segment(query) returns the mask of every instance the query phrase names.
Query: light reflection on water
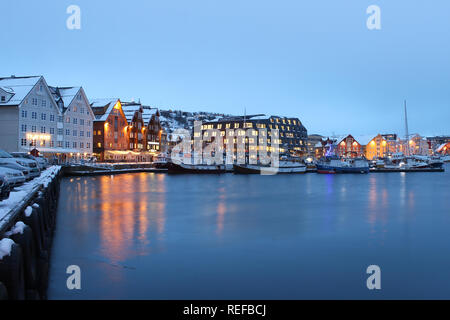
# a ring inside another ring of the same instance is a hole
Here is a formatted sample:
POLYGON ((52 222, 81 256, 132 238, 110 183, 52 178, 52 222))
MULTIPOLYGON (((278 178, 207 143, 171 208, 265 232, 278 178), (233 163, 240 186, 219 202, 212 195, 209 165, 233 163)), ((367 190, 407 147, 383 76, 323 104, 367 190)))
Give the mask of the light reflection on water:
POLYGON ((450 276, 442 274, 450 265, 450 260, 441 253, 450 250, 448 227, 450 220, 446 197, 450 185, 448 171, 444 174, 295 175, 290 176, 198 175, 133 174, 65 179, 62 183, 57 227, 53 250, 49 294, 50 298, 177 299, 365 298, 375 297, 365 288, 365 267, 377 263, 385 271, 383 290, 377 298, 450 297, 450 276), (76 263, 83 269, 84 290, 77 293, 65 289, 65 266, 76 263))

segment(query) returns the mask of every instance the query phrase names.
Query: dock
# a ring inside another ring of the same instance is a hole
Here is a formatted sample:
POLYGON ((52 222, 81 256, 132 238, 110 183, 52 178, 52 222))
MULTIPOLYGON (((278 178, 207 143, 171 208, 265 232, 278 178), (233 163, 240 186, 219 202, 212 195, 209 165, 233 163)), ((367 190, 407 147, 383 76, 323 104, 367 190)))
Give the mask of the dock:
POLYGON ((372 173, 380 173, 399 172, 445 172, 445 168, 418 168, 412 169, 404 168, 371 168, 370 171, 372 173))

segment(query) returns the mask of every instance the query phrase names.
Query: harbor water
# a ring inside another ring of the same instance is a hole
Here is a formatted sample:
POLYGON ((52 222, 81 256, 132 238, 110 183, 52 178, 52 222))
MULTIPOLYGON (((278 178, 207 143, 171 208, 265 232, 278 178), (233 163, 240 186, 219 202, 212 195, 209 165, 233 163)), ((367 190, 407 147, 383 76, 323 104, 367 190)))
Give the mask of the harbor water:
POLYGON ((394 299, 450 299, 450 166, 446 165, 446 173, 395 173, 332 175, 309 174, 268 176, 223 174, 219 175, 170 175, 159 173, 138 173, 104 176, 63 178, 62 183, 51 259, 48 298, 53 299, 394 299), (369 265, 378 265, 381 271, 381 290, 368 290, 366 283, 369 276, 366 271, 369 265), (66 283, 69 275, 66 271, 70 265, 79 266, 81 271, 81 290, 69 290, 66 283))

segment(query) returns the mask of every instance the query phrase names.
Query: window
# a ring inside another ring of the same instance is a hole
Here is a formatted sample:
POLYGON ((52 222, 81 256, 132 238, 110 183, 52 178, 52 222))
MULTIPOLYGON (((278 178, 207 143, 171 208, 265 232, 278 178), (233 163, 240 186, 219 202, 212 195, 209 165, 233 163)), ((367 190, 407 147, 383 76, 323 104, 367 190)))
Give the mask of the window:
POLYGON ((80 137, 84 137, 84 131, 80 131, 79 134, 80 137))
POLYGON ((73 130, 73 136, 77 136, 77 131, 75 130, 73 130))
POLYGON ((77 148, 77 142, 73 142, 73 148, 77 148))
POLYGON ((42 107, 46 107, 46 103, 47 101, 46 100, 42 100, 41 105, 42 103, 42 107))
POLYGON ((102 145, 99 141, 99 143, 97 143, 97 145, 100 149, 102 145))
POLYGON ((55 121, 55 117, 52 113, 50 116, 50 121, 54 122, 55 121))
POLYGON ((61 148, 63 147, 63 142, 62 141, 58 141, 58 147, 61 148))
POLYGON ((46 120, 46 115, 47 114, 43 113, 41 115, 41 120, 46 120))
POLYGON ((91 132, 89 131, 87 131, 86 134, 87 137, 91 137, 91 132))
POLYGON ((80 109, 80 113, 83 114, 84 113, 84 109, 82 106, 80 109))
POLYGON ((58 116, 58 122, 63 122, 63 116, 58 116))
POLYGON ((70 130, 68 129, 66 129, 66 135, 70 135, 70 130))
POLYGON ((68 148, 70 148, 70 143, 66 141, 65 143, 65 147, 68 148))
POLYGON ((46 133, 46 128, 45 127, 41 127, 41 133, 46 133))
POLYGON ((36 126, 32 126, 32 132, 35 133, 36 131, 36 126))
POLYGON ((22 124, 21 129, 22 132, 26 132, 27 130, 27 126, 24 124, 22 124))
POLYGON ((27 144, 27 140, 25 139, 21 139, 21 146, 26 146, 27 144))
POLYGON ((50 147, 52 147, 53 149, 54 145, 54 141, 50 141, 50 147))
POLYGON ((84 148, 84 143, 82 142, 80 142, 80 148, 84 148))
POLYGON ((5 102, 6 100, 6 96, 1 96, 1 102, 5 102))
POLYGON ((37 119, 37 113, 36 112, 32 112, 32 119, 37 119))
POLYGON ((86 143, 86 148, 90 148, 90 143, 88 143, 90 142, 86 143))
POLYGON ((28 117, 27 116, 27 111, 26 110, 22 110, 21 112, 21 116, 24 118, 28 117))
POLYGON ((77 112, 77 106, 74 106, 73 108, 73 112, 77 112))
POLYGON ((54 128, 50 128, 50 134, 54 134, 54 128))
POLYGON ((66 119, 66 123, 70 123, 70 118, 68 116, 66 119))
POLYGON ((36 105, 37 106, 38 105, 38 101, 37 98, 32 98, 32 105, 36 105))
POLYGON ((58 131, 58 135, 63 135, 63 129, 59 128, 58 127, 57 133, 58 131))
POLYGON ((80 119, 80 125, 84 125, 84 119, 80 119))
POLYGON ((77 124, 78 120, 77 118, 73 118, 73 124, 77 124))

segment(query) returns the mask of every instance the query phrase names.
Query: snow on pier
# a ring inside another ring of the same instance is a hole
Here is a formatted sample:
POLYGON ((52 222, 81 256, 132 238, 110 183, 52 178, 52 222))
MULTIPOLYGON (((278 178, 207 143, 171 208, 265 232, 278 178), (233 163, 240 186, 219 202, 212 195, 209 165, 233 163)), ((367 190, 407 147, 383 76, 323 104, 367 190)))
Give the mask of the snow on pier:
POLYGON ((41 176, 37 177, 32 180, 25 183, 19 187, 15 187, 11 192, 9 198, 0 202, 0 234, 4 228, 10 220, 14 218, 14 216, 18 210, 23 207, 35 196, 37 191, 43 187, 47 187, 52 180, 57 175, 61 168, 61 166, 52 166, 41 172, 41 176))

